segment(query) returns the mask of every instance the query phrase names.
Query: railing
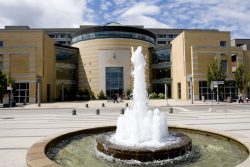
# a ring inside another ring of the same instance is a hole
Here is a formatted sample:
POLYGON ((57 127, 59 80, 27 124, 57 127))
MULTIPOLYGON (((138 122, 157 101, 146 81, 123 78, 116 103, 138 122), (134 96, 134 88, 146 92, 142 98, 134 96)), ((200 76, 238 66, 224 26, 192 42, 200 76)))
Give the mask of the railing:
POLYGON ((158 79, 154 79, 153 78, 152 83, 156 83, 154 84, 159 83, 171 83, 172 82, 172 78, 162 78, 158 79))
POLYGON ((161 62, 163 63, 151 64, 151 68, 170 68, 171 66, 171 62, 161 62))

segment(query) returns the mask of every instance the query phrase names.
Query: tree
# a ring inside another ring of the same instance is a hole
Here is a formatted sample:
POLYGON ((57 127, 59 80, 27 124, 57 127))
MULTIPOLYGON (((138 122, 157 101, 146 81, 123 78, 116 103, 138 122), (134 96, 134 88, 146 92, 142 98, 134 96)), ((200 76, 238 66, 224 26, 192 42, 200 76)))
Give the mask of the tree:
POLYGON ((3 95, 7 93, 7 80, 6 75, 1 72, 3 71, 0 71, 0 101, 2 101, 3 95))
POLYGON ((236 86, 239 90, 240 93, 242 93, 242 91, 244 88, 244 86, 246 82, 246 78, 244 77, 246 76, 244 68, 242 64, 240 64, 237 68, 234 74, 234 78, 236 86))
POLYGON ((210 88, 211 81, 224 81, 226 78, 226 74, 222 71, 221 66, 217 59, 213 60, 208 66, 207 75, 207 79, 208 85, 210 88))

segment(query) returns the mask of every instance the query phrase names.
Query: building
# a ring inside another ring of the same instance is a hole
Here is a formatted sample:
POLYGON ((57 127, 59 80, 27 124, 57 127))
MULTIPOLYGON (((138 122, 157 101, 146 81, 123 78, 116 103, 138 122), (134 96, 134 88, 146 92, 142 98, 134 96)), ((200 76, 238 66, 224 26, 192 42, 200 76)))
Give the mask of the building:
MULTIPOLYGON (((233 73, 240 64, 243 64, 246 70, 249 70, 249 59, 250 55, 248 51, 244 50, 244 48, 240 47, 231 46, 230 32, 214 31, 210 31, 206 30, 202 31, 198 30, 193 30, 191 31, 184 31, 172 41, 172 56, 171 54, 172 62, 172 92, 173 98, 186 100, 191 99, 192 95, 193 95, 194 100, 201 100, 203 95, 207 99, 212 99, 213 95, 208 83, 207 82, 207 72, 208 64, 212 62, 213 59, 216 59, 220 62, 222 70, 226 75, 226 80, 224 84, 218 93, 221 99, 225 99, 229 96, 233 96, 233 97, 238 95, 238 91, 235 85, 233 73)), ((247 94, 246 89, 243 93, 247 94)))
POLYGON ((108 25, 81 29, 76 33, 72 39, 72 46, 78 48, 80 52, 79 67, 79 83, 78 85, 80 89, 83 88, 91 89, 95 95, 99 95, 100 91, 104 91, 107 97, 111 98, 114 93, 125 94, 128 90, 132 88, 131 71, 132 66, 130 61, 131 53, 131 48, 133 46, 135 50, 138 46, 142 46, 144 55, 147 63, 146 72, 148 86, 150 87, 149 72, 150 74, 149 63, 149 48, 155 47, 155 35, 148 31, 141 28, 117 25, 108 25))
POLYGON ((13 77, 17 83, 17 88, 14 95, 17 102, 21 103, 25 100, 32 103, 38 101, 38 82, 41 77, 41 102, 70 100, 75 98, 78 90, 91 90, 97 96, 102 90, 109 99, 115 93, 122 95, 132 89, 132 80, 131 72, 133 67, 130 62, 131 52, 131 47, 137 48, 138 46, 142 46, 147 65, 146 68, 146 79, 149 92, 163 93, 167 93, 167 96, 177 99, 189 100, 193 94, 194 100, 200 100, 203 96, 207 99, 211 99, 212 95, 207 83, 206 78, 207 65, 215 58, 219 60, 222 64, 227 77, 221 96, 225 99, 228 96, 234 96, 238 94, 237 89, 233 80, 233 73, 237 66, 243 63, 246 70, 250 70, 249 51, 249 39, 236 39, 231 41, 229 32, 223 32, 216 30, 159 29, 147 29, 142 26, 126 26, 115 23, 110 23, 103 26, 81 26, 78 28, 62 28, 32 29, 27 26, 8 26, 0 30, 0 69, 6 74, 13 77), (191 85, 193 85, 193 91, 191 91, 191 85))
POLYGON ((55 99, 55 53, 54 42, 44 31, 40 30, 27 29, 27 27, 6 27, 6 29, 0 31, 0 70, 8 76, 13 77, 16 81, 16 89, 14 93, 14 98, 17 103, 22 103, 25 101, 31 103, 37 102, 38 87, 37 82, 37 78, 41 79, 41 101, 51 101, 55 99))

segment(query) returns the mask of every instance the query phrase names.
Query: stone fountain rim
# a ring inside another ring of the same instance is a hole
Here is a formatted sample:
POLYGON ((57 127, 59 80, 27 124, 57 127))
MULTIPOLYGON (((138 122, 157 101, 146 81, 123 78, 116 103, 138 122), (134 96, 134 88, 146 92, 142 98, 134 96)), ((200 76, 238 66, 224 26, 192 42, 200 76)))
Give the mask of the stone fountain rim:
MULTIPOLYGON (((34 144, 28 149, 26 157, 26 162, 28 167, 46 167, 50 166, 57 167, 61 167, 61 166, 47 157, 46 153, 49 146, 54 144, 58 141, 70 136, 84 133, 85 134, 93 134, 93 132, 102 132, 114 130, 117 126, 101 126, 103 127, 86 128, 82 128, 77 130, 71 131, 73 130, 60 133, 50 136, 46 137, 39 141, 34 144)), ((167 126, 171 129, 181 129, 191 131, 195 131, 199 133, 206 134, 208 134, 220 137, 236 143, 237 144, 241 145, 243 149, 245 149, 248 153, 248 158, 244 161, 236 166, 237 167, 246 167, 250 166, 250 142, 245 140, 241 138, 235 134, 227 132, 224 132, 210 128, 201 128, 193 127, 185 125, 176 125, 172 124, 167 126)))

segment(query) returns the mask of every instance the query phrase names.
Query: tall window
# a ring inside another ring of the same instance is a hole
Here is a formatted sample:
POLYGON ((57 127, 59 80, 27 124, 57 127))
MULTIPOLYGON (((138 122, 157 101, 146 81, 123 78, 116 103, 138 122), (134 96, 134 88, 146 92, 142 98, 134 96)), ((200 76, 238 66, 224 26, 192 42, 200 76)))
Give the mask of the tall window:
POLYGON ((227 60, 221 60, 221 65, 222 73, 223 71, 226 75, 227 73, 227 60))
POLYGON ((181 82, 177 83, 178 95, 178 99, 181 99, 181 83, 179 83, 181 82))
POLYGON ((113 94, 117 94, 122 95, 123 91, 123 67, 106 67, 106 95, 110 98, 111 98, 113 94))
POLYGON ((3 47, 3 41, 0 41, 0 47, 3 47))

